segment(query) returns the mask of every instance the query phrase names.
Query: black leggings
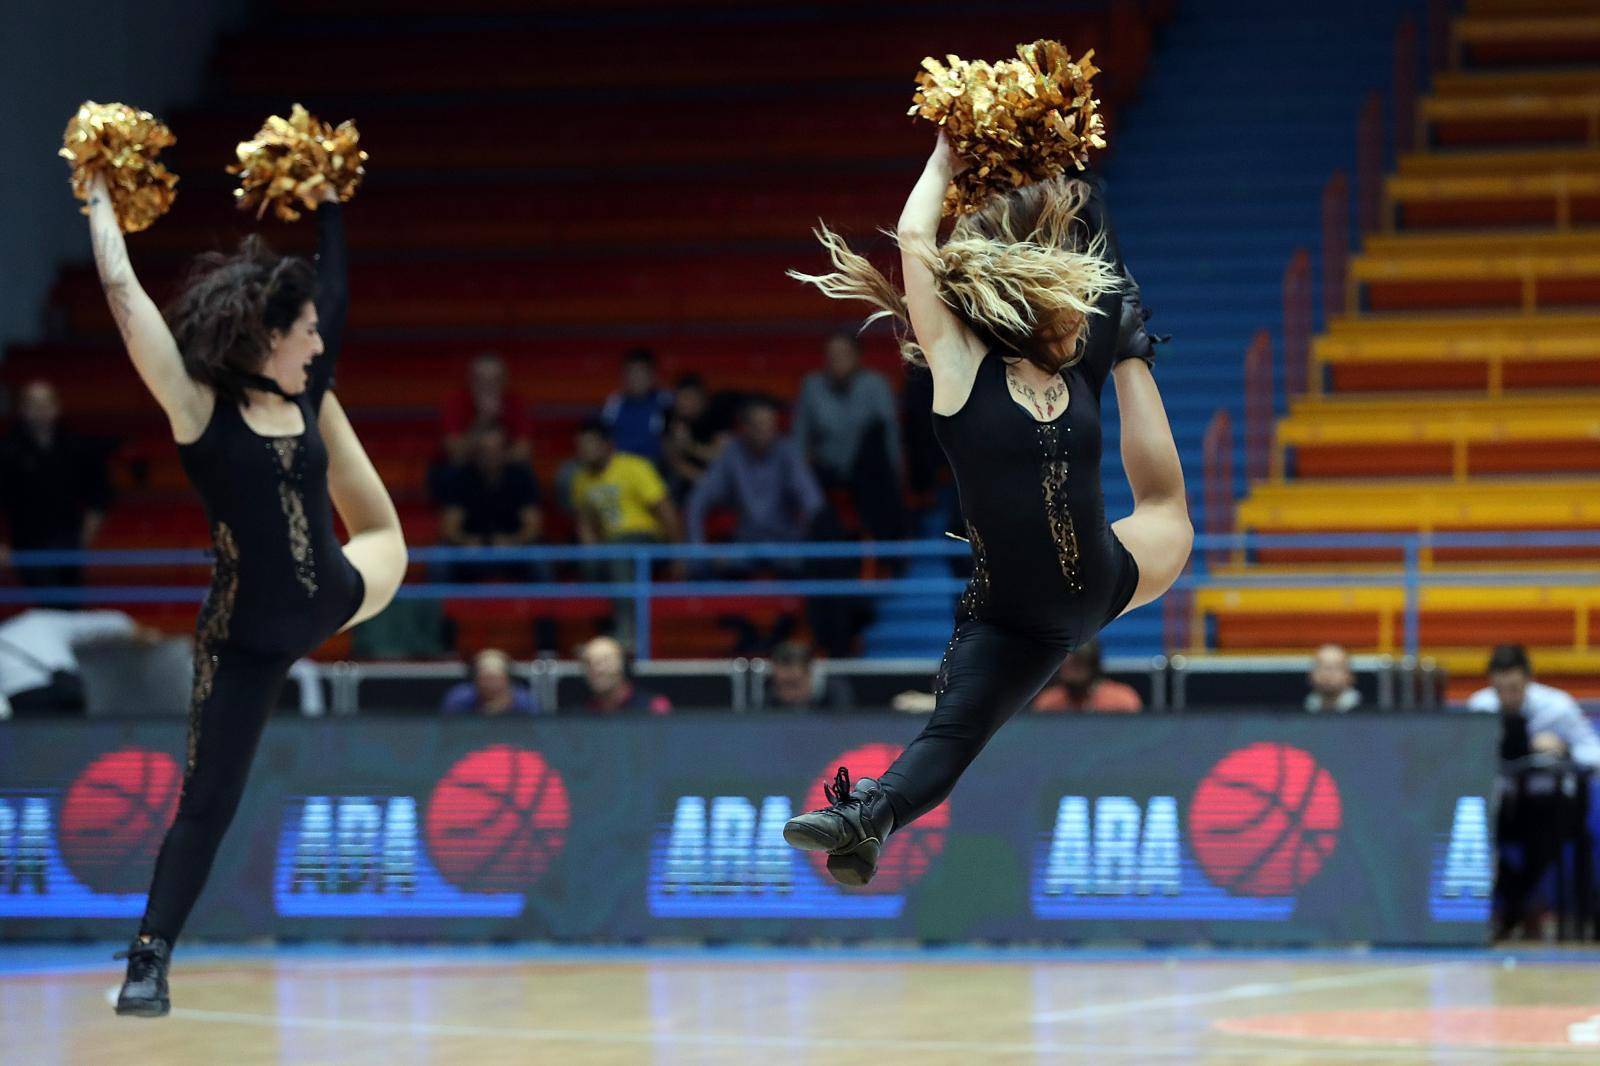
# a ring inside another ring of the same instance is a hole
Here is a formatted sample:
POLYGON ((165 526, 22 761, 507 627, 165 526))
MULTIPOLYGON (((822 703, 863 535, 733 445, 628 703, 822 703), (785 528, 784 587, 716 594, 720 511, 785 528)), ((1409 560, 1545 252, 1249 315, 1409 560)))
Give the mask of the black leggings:
POLYGON ((222 648, 209 677, 203 663, 197 671, 196 689, 190 717, 189 758, 178 809, 160 849, 140 933, 173 942, 178 937, 207 879, 219 845, 238 807, 262 730, 274 708, 294 658, 222 648))
POLYGON ((1032 700, 1056 672, 1072 647, 1070 643, 1036 637, 988 622, 967 619, 958 625, 935 682, 936 706, 926 726, 879 780, 894 810, 896 827, 905 825, 938 806, 949 795, 956 782, 1002 724, 1032 700))

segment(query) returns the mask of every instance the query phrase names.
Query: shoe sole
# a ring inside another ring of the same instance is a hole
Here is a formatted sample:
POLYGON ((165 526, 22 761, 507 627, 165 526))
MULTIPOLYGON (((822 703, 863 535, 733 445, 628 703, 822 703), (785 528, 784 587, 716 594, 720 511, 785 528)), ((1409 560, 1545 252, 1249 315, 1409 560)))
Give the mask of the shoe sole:
POLYGON ((829 851, 836 845, 836 841, 822 835, 803 823, 791 821, 784 827, 783 836, 786 843, 795 848, 808 851, 829 851))
MULTIPOLYGON (((876 871, 879 842, 871 841, 859 845, 848 851, 829 854, 826 864, 827 872, 837 883, 850 887, 860 887, 869 883, 876 871)), ((835 842, 804 824, 791 822, 784 827, 784 838, 786 843, 798 849, 808 851, 831 851, 835 842)))
POLYGON ((856 851, 829 855, 826 865, 829 874, 837 883, 850 887, 862 887, 870 882, 876 871, 876 862, 868 860, 856 851))
POLYGON ((154 1002, 142 1002, 127 1004, 119 1001, 115 1009, 115 1013, 120 1016, 143 1017, 153 1018, 166 1016, 170 1010, 170 1002, 166 1001, 154 1002))

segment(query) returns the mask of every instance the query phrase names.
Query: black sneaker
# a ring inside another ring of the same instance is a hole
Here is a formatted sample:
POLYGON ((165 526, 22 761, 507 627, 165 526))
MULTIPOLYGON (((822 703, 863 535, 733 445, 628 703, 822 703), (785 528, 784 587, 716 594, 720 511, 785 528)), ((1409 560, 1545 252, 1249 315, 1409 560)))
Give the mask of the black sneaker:
POLYGON ((829 852, 826 869, 836 882, 849 886, 867 885, 875 873, 882 846, 894 825, 894 815, 887 797, 873 778, 862 778, 852 788, 847 768, 839 767, 833 784, 823 785, 830 807, 797 816, 787 823, 784 830, 785 842, 801 850, 829 852))
POLYGON ((168 973, 171 949, 167 941, 157 938, 146 940, 137 937, 126 951, 117 953, 113 958, 128 960, 126 977, 116 1004, 116 1014, 144 1017, 160 1017, 169 1014, 168 973))

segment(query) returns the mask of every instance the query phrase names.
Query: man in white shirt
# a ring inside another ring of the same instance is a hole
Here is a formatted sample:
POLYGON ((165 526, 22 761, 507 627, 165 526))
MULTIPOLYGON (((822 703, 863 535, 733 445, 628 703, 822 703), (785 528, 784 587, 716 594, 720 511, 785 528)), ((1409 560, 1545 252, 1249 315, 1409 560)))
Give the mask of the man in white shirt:
POLYGON ((0 623, 0 719, 11 717, 12 711, 81 711, 85 708, 77 650, 94 642, 118 640, 152 643, 162 638, 160 632, 140 625, 122 611, 68 611, 31 608, 0 623))
POLYGON ((1467 702, 1467 711, 1520 715, 1525 720, 1529 746, 1532 752, 1567 758, 1590 770, 1600 768, 1600 738, 1572 696, 1564 691, 1532 681, 1530 662, 1525 649, 1519 645, 1503 645, 1493 649, 1488 668, 1490 685, 1472 694, 1467 702))
POLYGON ((1502 645, 1493 650, 1488 667, 1490 686, 1471 694, 1466 710, 1500 715, 1503 725, 1500 752, 1504 767, 1499 780, 1496 819, 1499 852, 1495 888, 1495 924, 1497 938, 1506 938, 1522 925, 1529 936, 1540 935, 1539 912, 1530 912, 1529 899, 1564 849, 1582 839, 1582 823, 1587 814, 1587 793, 1571 766, 1580 767, 1576 774, 1585 776, 1600 764, 1600 739, 1574 699, 1564 691, 1534 682, 1527 651, 1519 645, 1502 645))

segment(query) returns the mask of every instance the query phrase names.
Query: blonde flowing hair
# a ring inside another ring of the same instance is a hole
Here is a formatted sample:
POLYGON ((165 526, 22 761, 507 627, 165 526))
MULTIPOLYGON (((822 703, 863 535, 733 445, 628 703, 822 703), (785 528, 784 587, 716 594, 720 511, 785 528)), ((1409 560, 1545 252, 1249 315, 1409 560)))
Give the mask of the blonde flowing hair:
MULTIPOLYGON (((997 195, 956 221, 948 239, 932 251, 917 254, 933 274, 938 297, 982 339, 1054 373, 1080 359, 1089 316, 1103 313, 1094 306, 1104 296, 1121 288, 1121 275, 1105 257, 1105 233, 1090 233, 1083 213, 1091 192, 1086 182, 1062 176, 997 195), (1073 354, 1064 358, 1056 350, 1068 346, 1073 354)), ((788 276, 815 286, 832 299, 861 299, 877 308, 861 327, 883 318, 895 320, 901 353, 913 364, 927 366, 923 351, 914 341, 904 295, 886 276, 823 223, 815 232, 835 268, 831 273, 816 276, 789 269, 788 276)))

